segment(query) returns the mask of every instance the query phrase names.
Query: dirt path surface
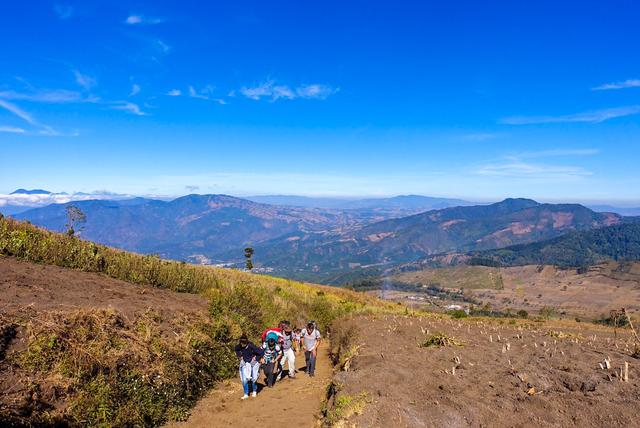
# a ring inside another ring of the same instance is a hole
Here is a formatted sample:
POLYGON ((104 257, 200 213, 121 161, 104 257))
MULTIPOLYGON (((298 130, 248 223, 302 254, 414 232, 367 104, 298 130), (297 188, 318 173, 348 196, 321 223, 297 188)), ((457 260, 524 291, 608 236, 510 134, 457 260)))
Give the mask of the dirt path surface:
POLYGON ((304 368, 304 353, 296 354, 296 365, 299 370, 295 379, 284 378, 272 388, 264 387, 264 376, 261 372, 259 383, 261 387, 256 398, 240 399, 243 393, 239 378, 228 381, 214 390, 197 404, 187 421, 172 423, 166 426, 172 428, 203 427, 248 427, 268 425, 281 425, 286 421, 286 426, 302 428, 321 426, 320 413, 322 402, 326 397, 326 388, 332 377, 332 368, 328 353, 328 343, 324 342, 319 350, 315 377, 311 378, 299 369, 304 368))
MULTIPOLYGON (((338 393, 342 403, 355 403, 362 396, 361 408, 353 412, 345 406, 338 412, 344 417, 341 426, 372 427, 524 427, 532 426, 640 427, 640 360, 630 356, 633 350, 629 331, 618 332, 618 339, 614 341, 613 330, 585 323, 565 322, 518 322, 506 320, 461 320, 396 316, 355 318, 339 327, 346 331, 358 329, 358 338, 354 343, 361 346, 349 369, 336 374, 335 381, 342 386, 338 393), (420 347, 425 340, 438 331, 457 341, 462 346, 420 347), (620 372, 625 362, 630 363, 628 382, 621 381, 620 372), (608 357, 611 363, 610 369, 600 367, 608 357)), ((339 329, 334 329, 335 340, 342 336, 339 329)))

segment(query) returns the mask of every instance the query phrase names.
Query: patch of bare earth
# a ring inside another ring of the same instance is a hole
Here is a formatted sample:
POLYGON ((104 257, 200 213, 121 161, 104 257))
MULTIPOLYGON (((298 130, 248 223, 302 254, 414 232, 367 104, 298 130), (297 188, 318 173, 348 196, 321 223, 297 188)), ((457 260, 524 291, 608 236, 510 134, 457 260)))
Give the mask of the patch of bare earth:
POLYGON ((348 403, 350 399, 341 397, 364 397, 366 403, 359 412, 342 412, 350 416, 337 425, 361 427, 517 427, 539 426, 622 427, 638 426, 638 404, 640 400, 640 360, 631 357, 632 345, 629 332, 619 333, 616 340, 611 329, 583 323, 555 322, 537 323, 471 319, 461 320, 399 316, 368 316, 351 319, 341 330, 357 329, 359 349, 357 356, 353 358, 348 371, 339 372, 333 379, 339 390, 333 403, 348 403), (461 345, 421 347, 427 338, 439 332, 461 345), (628 381, 621 381, 620 372, 625 362, 629 363, 628 381), (610 369, 605 368, 605 359, 610 361, 610 369))

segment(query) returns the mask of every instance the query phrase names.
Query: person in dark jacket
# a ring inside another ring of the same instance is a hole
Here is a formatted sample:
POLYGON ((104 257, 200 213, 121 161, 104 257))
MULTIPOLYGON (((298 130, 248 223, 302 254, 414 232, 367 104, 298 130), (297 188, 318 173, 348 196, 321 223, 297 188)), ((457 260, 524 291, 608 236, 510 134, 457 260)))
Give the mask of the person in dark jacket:
POLYGON ((243 400, 249 398, 249 380, 252 384, 252 397, 256 397, 257 391, 257 381, 259 376, 260 364, 259 362, 262 358, 264 351, 249 341, 247 336, 243 334, 235 348, 236 355, 239 359, 239 372, 244 391, 243 400))

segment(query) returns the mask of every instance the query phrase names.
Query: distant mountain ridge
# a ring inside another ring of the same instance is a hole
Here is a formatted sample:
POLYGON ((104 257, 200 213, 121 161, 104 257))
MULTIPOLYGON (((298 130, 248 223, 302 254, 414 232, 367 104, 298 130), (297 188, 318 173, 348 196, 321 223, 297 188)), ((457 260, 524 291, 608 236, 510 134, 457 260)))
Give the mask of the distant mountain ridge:
POLYGON ((52 192, 40 189, 35 189, 29 190, 20 188, 9 194, 12 195, 16 195, 20 194, 29 195, 34 195, 43 194, 45 195, 52 194, 52 192))
POLYGON ((375 266, 391 266, 415 261, 436 254, 459 251, 468 251, 498 248, 516 244, 533 242, 548 239, 576 230, 586 230, 621 223, 623 217, 612 213, 596 213, 579 204, 543 204, 527 199, 507 199, 501 202, 489 205, 446 208, 405 217, 377 222, 347 233, 331 235, 313 234, 295 234, 256 246, 256 252, 258 261, 286 275, 320 281, 350 270, 375 266), (325 277, 318 276, 321 272, 325 277))
POLYGON ((169 201, 140 198, 125 200, 100 200, 76 201, 65 204, 55 204, 17 214, 15 218, 28 220, 37 225, 56 231, 63 231, 66 221, 66 206, 73 205, 81 209, 87 215, 87 223, 81 231, 81 236, 102 243, 133 251, 145 253, 158 253, 164 257, 205 263, 216 261, 215 256, 222 251, 240 249, 244 246, 271 239, 293 232, 339 232, 369 221, 358 213, 345 213, 341 211, 284 207, 257 203, 225 195, 188 195, 169 201))

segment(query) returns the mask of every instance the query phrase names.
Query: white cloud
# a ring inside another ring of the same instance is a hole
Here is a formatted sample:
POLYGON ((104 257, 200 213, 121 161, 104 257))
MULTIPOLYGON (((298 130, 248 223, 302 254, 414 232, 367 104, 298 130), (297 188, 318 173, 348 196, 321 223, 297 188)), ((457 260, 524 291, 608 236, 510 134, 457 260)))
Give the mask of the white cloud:
POLYGON ((32 115, 13 104, 7 101, 0 99, 0 107, 2 107, 30 124, 35 126, 39 126, 38 122, 35 119, 32 115))
POLYGON ((80 92, 61 89, 56 90, 38 90, 27 93, 12 91, 0 91, 0 98, 12 100, 22 100, 34 102, 53 103, 66 103, 89 102, 93 102, 97 100, 94 98, 85 98, 80 92))
POLYGON ((203 88, 197 91, 193 86, 188 86, 188 97, 199 99, 217 102, 219 104, 226 104, 226 100, 219 98, 215 98, 212 96, 215 89, 212 85, 208 85, 203 88))
POLYGON ((181 90, 177 89, 172 89, 166 93, 167 96, 178 97, 176 96, 181 96, 182 94, 181 90))
POLYGON ((131 14, 126 18, 125 23, 131 25, 152 25, 159 24, 165 22, 164 18, 152 17, 148 17, 141 15, 131 14))
POLYGON ((79 86, 88 91, 92 89, 96 84, 97 83, 96 79, 90 76, 82 74, 77 70, 73 70, 76 82, 79 86))
MULTIPOLYGON (((249 99, 258 100, 265 98, 275 102, 279 99, 285 99, 292 100, 297 98, 312 99, 324 99, 338 91, 336 89, 326 85, 316 84, 301 85, 295 88, 292 88, 286 85, 279 85, 273 80, 269 80, 259 85, 251 87, 242 87, 239 91, 242 95, 249 99)), ((234 96, 236 91, 232 91, 229 96, 234 96)))
POLYGON ((296 90, 297 96, 304 98, 309 98, 324 99, 338 91, 339 90, 326 85, 316 84, 309 85, 305 85, 299 86, 296 90))
POLYGON ((129 96, 134 96, 141 92, 141 87, 137 84, 133 84, 129 96))
POLYGON ((68 5, 58 4, 54 4, 54 10, 59 19, 65 20, 71 17, 73 13, 73 9, 72 7, 68 5))
MULTIPOLYGON (((30 114, 14 104, 0 98, 0 107, 10 112, 36 128, 36 130, 29 133, 44 136, 76 136, 79 134, 75 131, 69 134, 65 134, 61 133, 50 126, 39 122, 30 114)), ((22 128, 14 128, 20 130, 22 128)), ((10 132, 5 130, 4 132, 10 132)))
POLYGON ((630 106, 597 110, 568 115, 556 116, 518 116, 503 118, 499 123, 511 125, 526 125, 535 124, 558 123, 569 123, 574 122, 593 123, 597 123, 616 118, 639 114, 640 112, 640 104, 634 106, 630 106))
POLYGON ((0 132, 8 133, 12 133, 23 134, 26 132, 23 128, 14 127, 10 126, 0 126, 0 132))
POLYGON ((130 102, 124 101, 116 101, 111 107, 112 109, 125 111, 132 114, 139 116, 146 116, 148 113, 143 112, 138 105, 130 102))
POLYGON ((607 90, 624 89, 629 88, 640 87, 640 79, 628 79, 628 80, 617 82, 603 84, 592 88, 592 90, 596 91, 603 90, 607 90))
POLYGON ((189 96, 193 98, 208 99, 208 96, 195 90, 196 89, 192 86, 189 86, 188 88, 188 92, 189 96))
POLYGON ((36 207, 43 206, 55 203, 60 204, 75 201, 94 200, 99 199, 104 200, 119 199, 123 199, 131 197, 131 195, 125 195, 102 191, 98 191, 93 193, 78 193, 68 194, 64 193, 36 194, 31 195, 25 194, 0 194, 0 206, 8 206, 6 205, 25 207, 36 207))
POLYGON ((580 167, 570 166, 563 166, 535 164, 515 160, 502 163, 488 164, 481 167, 476 170, 476 174, 486 176, 520 178, 546 180, 553 180, 574 179, 592 175, 592 173, 580 167))

